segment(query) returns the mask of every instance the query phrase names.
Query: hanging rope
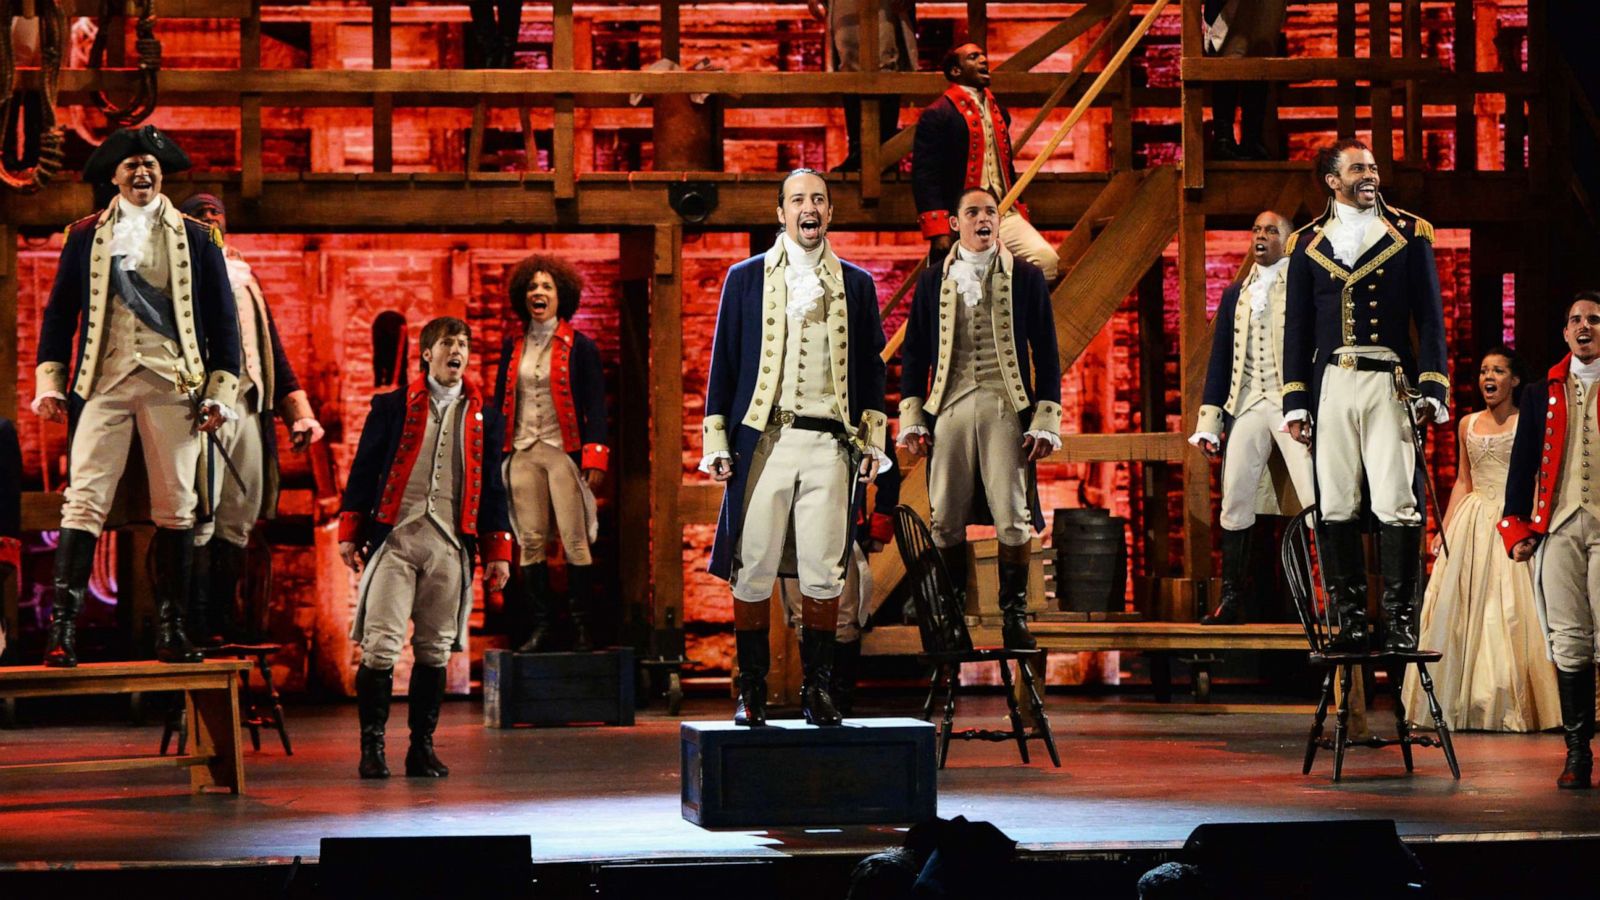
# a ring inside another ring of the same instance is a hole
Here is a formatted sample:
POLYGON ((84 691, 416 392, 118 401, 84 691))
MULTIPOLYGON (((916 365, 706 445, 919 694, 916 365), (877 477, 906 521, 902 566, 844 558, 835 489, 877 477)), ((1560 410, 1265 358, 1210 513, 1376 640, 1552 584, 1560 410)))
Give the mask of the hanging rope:
MULTIPOLYGON (((66 15, 57 0, 38 0, 36 7, 39 21, 39 44, 42 96, 38 123, 38 157, 34 165, 19 172, 10 171, 0 160, 0 180, 14 190, 29 193, 37 191, 61 170, 64 159, 64 137, 55 120, 59 77, 66 39, 66 15)), ((18 102, 16 95, 17 76, 12 35, 12 27, 16 12, 13 0, 0 0, 0 122, 9 122, 12 105, 18 102)), ((6 143, 15 138, 15 134, 5 134, 3 138, 6 143)), ((26 118, 19 105, 19 120, 26 118)))
MULTIPOLYGON (((128 128, 144 120, 153 112, 157 104, 157 77, 160 69, 162 50, 160 41, 155 37, 155 0, 137 0, 139 13, 136 25, 136 51, 138 59, 139 83, 134 96, 126 106, 117 106, 104 91, 94 91, 93 98, 96 105, 112 124, 128 128)), ((88 69, 101 71, 113 19, 122 5, 120 0, 101 0, 96 36, 91 47, 88 69)))

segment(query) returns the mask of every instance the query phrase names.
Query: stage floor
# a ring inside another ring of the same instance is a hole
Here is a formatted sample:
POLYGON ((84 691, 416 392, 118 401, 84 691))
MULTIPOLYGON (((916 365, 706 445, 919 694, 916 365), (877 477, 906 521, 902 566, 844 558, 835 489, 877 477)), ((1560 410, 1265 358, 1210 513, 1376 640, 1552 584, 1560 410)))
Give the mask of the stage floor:
MULTIPOLYGON (((355 706, 291 706, 288 717, 296 754, 287 758, 269 731, 259 752, 246 749, 246 795, 190 795, 182 771, 6 777, 0 784, 0 864, 110 862, 230 862, 315 857, 323 836, 530 834, 537 861, 753 857, 822 852, 863 852, 900 842, 894 828, 707 830, 680 818, 678 718, 645 711, 633 728, 486 729, 478 701, 447 703, 438 738, 440 753, 453 772, 446 780, 358 781, 355 706)), ((1021 766, 1013 744, 956 743, 939 782, 939 814, 991 821, 1032 851, 1177 846, 1200 822, 1392 817, 1407 837, 1445 840, 1600 835, 1600 792, 1558 792, 1554 787, 1563 748, 1557 735, 1462 734, 1456 740, 1464 778, 1453 781, 1438 750, 1417 749, 1417 773, 1406 776, 1397 749, 1351 749, 1342 785, 1331 783, 1331 754, 1323 752, 1312 776, 1298 773, 1308 715, 1104 711, 1092 700, 1054 696, 1048 703, 1064 766, 1051 769, 1039 744, 1032 766, 1021 766)), ((21 728, 0 732, 0 758, 8 763, 155 751, 161 727, 111 724, 28 726, 25 706, 21 728)), ((964 700, 962 725, 1000 726, 1004 705, 993 696, 964 700)), ((397 701, 391 721, 390 762, 400 772, 405 743, 405 705, 397 701)), ((728 713, 728 702, 690 699, 684 718, 719 718, 728 713)), ((915 701, 908 701, 865 711, 904 715, 915 701)), ((1391 725, 1387 712, 1375 712, 1374 725, 1391 725)))

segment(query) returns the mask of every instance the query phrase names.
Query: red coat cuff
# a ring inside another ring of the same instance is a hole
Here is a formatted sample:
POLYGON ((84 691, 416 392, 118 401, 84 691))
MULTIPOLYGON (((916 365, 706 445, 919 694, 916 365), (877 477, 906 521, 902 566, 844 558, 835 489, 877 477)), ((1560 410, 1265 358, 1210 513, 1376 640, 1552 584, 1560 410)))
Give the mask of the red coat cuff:
POLYGON ((894 543, 893 522, 892 517, 887 514, 875 512, 871 515, 869 523, 869 533, 872 540, 885 545, 894 543))
POLYGON ((918 221, 923 237, 928 239, 950 235, 949 218, 949 212, 945 210, 933 210, 919 214, 918 221))
POLYGON ((366 517, 361 513, 350 511, 344 511, 339 514, 338 537, 340 543, 359 543, 360 535, 366 517))
POLYGON ((513 538, 509 532, 494 532, 482 539, 482 556, 485 563, 500 562, 510 563, 512 559, 513 538))
POLYGON ((580 468, 584 470, 597 469, 603 472, 608 471, 609 463, 609 448, 601 444, 594 443, 584 445, 582 448, 580 468))
POLYGON ((1532 537, 1537 537, 1539 533, 1532 527, 1532 523, 1527 518, 1520 516, 1508 516, 1502 518, 1497 526, 1509 556, 1514 547, 1523 540, 1532 537))

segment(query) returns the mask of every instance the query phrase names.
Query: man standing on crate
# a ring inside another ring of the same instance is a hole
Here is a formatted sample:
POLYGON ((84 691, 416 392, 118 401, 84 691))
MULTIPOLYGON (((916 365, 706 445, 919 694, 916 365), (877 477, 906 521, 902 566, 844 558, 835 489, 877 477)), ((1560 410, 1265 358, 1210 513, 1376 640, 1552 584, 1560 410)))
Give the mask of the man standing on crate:
POLYGON ((1319 151, 1315 170, 1331 195, 1326 212, 1290 237, 1283 353, 1285 430, 1295 439, 1312 447, 1320 522, 1320 556, 1328 592, 1342 623, 1329 649, 1353 652, 1368 651, 1367 578, 1362 545, 1363 492, 1377 523, 1386 649, 1414 649, 1417 642, 1415 601, 1423 526, 1418 427, 1428 420, 1441 424, 1449 420, 1443 313, 1430 223, 1413 214, 1386 204, 1378 192, 1380 176, 1370 149, 1348 138, 1319 151))
POLYGON ((202 658, 185 635, 184 624, 196 521, 207 509, 204 480, 197 477, 203 459, 215 459, 214 434, 233 413, 240 365, 239 321, 217 230, 181 215, 161 190, 163 176, 190 167, 183 150, 154 126, 116 131, 90 155, 83 179, 117 189, 106 209, 69 225, 56 279, 42 316, 34 412, 48 421, 70 423, 70 468, 55 564, 54 598, 45 665, 76 667, 75 624, 87 593, 96 544, 123 484, 136 434, 142 451, 143 478, 148 478, 149 517, 157 527, 152 546, 159 620, 156 657, 163 662, 195 662, 202 658))
POLYGON ((1188 440, 1212 460, 1224 457, 1221 509, 1222 595, 1216 607, 1201 618, 1202 624, 1243 624, 1246 620, 1243 607, 1249 581, 1251 532, 1258 514, 1289 515, 1314 502, 1312 463, 1308 449, 1282 431, 1283 344, 1287 259, 1284 246, 1292 229, 1288 220, 1274 211, 1262 211, 1252 225, 1250 271, 1224 291, 1215 318, 1211 353, 1196 431, 1188 440))
POLYGON ((743 725, 764 725, 771 596, 783 562, 793 560, 802 596, 803 715, 811 724, 832 726, 842 721, 829 690, 836 650, 835 632, 855 511, 874 477, 893 463, 882 450, 885 435, 883 335, 874 280, 863 270, 836 257, 826 236, 832 210, 827 181, 809 168, 791 172, 780 185, 776 213, 783 230, 769 252, 734 265, 726 276, 719 308, 706 394, 701 469, 726 486, 709 570, 732 586, 739 672, 734 722, 743 725))
POLYGON ((470 356, 470 328, 460 318, 440 317, 424 325, 420 338, 424 375, 409 387, 376 395, 362 430, 342 500, 339 524, 339 554, 348 567, 362 574, 351 636, 361 644, 361 661, 356 677, 361 742, 360 777, 388 778, 384 738, 393 688, 393 672, 411 624, 414 659, 409 685, 410 744, 405 762, 407 777, 445 777, 450 771, 436 756, 433 741, 446 685, 446 666, 452 652, 464 651, 473 597, 473 558, 476 553, 485 563, 488 591, 503 589, 509 577, 512 545, 507 498, 501 471, 503 419, 465 374, 470 356))
POLYGON ((945 226, 958 232, 960 241, 943 260, 920 275, 908 317, 903 352, 899 445, 930 460, 927 478, 934 540, 956 584, 965 584, 967 524, 993 524, 997 530, 999 593, 1005 647, 1031 650, 1036 644, 1027 627, 1028 577, 1032 529, 1043 527, 1034 464, 1060 447, 1060 364, 1048 285, 1040 269, 1000 245, 999 198, 988 187, 964 190, 945 226))
POLYGON ((1534 560, 1534 586, 1550 654, 1555 664, 1567 759, 1556 784, 1563 789, 1591 788, 1596 707, 1596 614, 1595 610, 1596 536, 1600 534, 1600 487, 1590 488, 1600 477, 1592 474, 1592 453, 1600 456, 1600 396, 1595 387, 1600 380, 1600 291, 1581 291, 1568 307, 1563 334, 1570 354, 1549 371, 1547 379, 1523 387, 1499 530, 1510 556, 1517 561, 1534 560))

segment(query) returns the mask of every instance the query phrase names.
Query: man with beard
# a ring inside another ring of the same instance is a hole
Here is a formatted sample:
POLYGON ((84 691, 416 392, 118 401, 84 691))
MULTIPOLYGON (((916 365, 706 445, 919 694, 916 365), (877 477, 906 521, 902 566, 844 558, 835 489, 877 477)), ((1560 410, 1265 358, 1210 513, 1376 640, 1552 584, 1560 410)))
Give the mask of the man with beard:
POLYGON ((1592 476, 1591 452, 1600 453, 1600 399, 1595 386, 1600 380, 1600 291, 1581 291, 1570 304, 1563 333, 1570 354, 1550 370, 1546 380, 1523 387, 1499 530, 1511 557, 1518 561, 1534 560, 1534 585, 1551 657, 1555 663, 1567 759, 1556 785, 1567 790, 1591 788, 1596 701, 1596 596, 1600 596, 1600 476, 1592 476))
MULTIPOLYGON (((1016 181, 1009 131, 1010 115, 988 90, 991 79, 986 51, 975 43, 965 43, 948 52, 940 67, 952 87, 920 114, 915 133, 912 171, 914 196, 922 235, 930 241, 929 262, 936 267, 947 258, 951 244, 950 224, 962 193, 973 188, 985 188, 1002 198, 1016 181)), ((1055 250, 1028 221, 1026 207, 1018 202, 1000 221, 998 239, 1008 252, 1040 268, 1048 283, 1056 278, 1059 260, 1055 250)))
POLYGON ((1379 172, 1368 147, 1348 138, 1319 151, 1315 169, 1331 195, 1326 212, 1290 237, 1283 352, 1285 430, 1313 450, 1323 572, 1342 624, 1329 648, 1339 651, 1366 652, 1370 642, 1366 614, 1367 580, 1361 537, 1363 489, 1378 526, 1385 650, 1416 648, 1415 599, 1422 533, 1422 495, 1411 421, 1449 421, 1443 314, 1429 222, 1381 200, 1379 172), (1419 346, 1413 351, 1411 335, 1414 326, 1419 346))
POLYGON ((233 413, 240 367, 238 319, 219 234, 208 225, 183 217, 161 192, 163 175, 189 168, 189 157, 155 126, 117 131, 93 152, 83 171, 86 182, 113 185, 117 193, 105 210, 70 225, 55 282, 42 318, 34 412, 50 422, 71 422, 70 467, 55 566, 54 599, 45 665, 76 666, 75 619, 85 599, 95 547, 128 464, 133 438, 138 434, 149 490, 150 516, 157 528, 152 547, 159 618, 157 658, 168 663, 201 659, 185 635, 183 611, 188 594, 197 506, 197 476, 206 435, 217 431, 233 413), (69 379, 70 359, 78 365, 69 379))
POLYGON ((734 722, 752 726, 765 724, 770 599, 781 565, 790 550, 802 593, 803 715, 814 725, 837 725, 842 721, 830 694, 838 610, 854 511, 875 475, 892 464, 882 449, 885 434, 883 336, 874 281, 864 270, 838 259, 826 238, 832 210, 828 186, 818 172, 798 168, 781 182, 776 213, 783 230, 770 251, 734 265, 726 276, 719 308, 706 396, 701 469, 726 486, 709 570, 732 586, 739 672, 734 722))
MULTIPOLYGON (((196 639, 211 642, 254 638, 235 621, 235 601, 244 566, 246 546, 258 517, 276 515, 278 488, 278 449, 272 413, 278 412, 289 429, 292 446, 301 448, 321 439, 324 433, 284 351, 269 306, 248 262, 234 246, 223 246, 228 277, 238 311, 241 346, 238 418, 222 425, 217 438, 231 465, 216 461, 210 465, 215 512, 213 520, 200 523, 195 530, 195 552, 188 621, 189 631, 196 639)), ((180 208, 184 214, 210 226, 226 239, 228 216, 220 198, 202 192, 187 199, 180 208)))
POLYGON ((1188 439, 1210 459, 1222 458, 1225 433, 1227 450, 1223 470, 1221 507, 1222 595, 1216 607, 1201 619, 1202 624, 1243 624, 1246 619, 1242 608, 1250 571, 1250 532, 1258 514, 1274 515, 1291 514, 1314 502, 1312 463, 1307 449, 1279 429, 1282 421, 1283 345, 1287 259, 1284 248, 1291 229, 1289 221, 1274 211, 1262 211, 1252 224, 1251 271, 1224 292, 1216 314, 1209 366, 1195 433, 1188 439), (1271 466, 1275 450, 1280 465, 1271 466))
POLYGON ((1039 269, 996 243, 1002 229, 996 194, 984 187, 966 189, 946 227, 959 232, 959 243, 938 268, 926 269, 919 278, 908 317, 902 371, 899 444, 916 456, 930 456, 927 480, 934 542, 957 584, 965 584, 967 524, 994 524, 999 544, 998 572, 1003 641, 1008 649, 1031 649, 1037 645, 1027 628, 1027 593, 1032 529, 1044 527, 1034 478, 1036 462, 1060 447, 1060 367, 1052 308, 1045 278, 1039 269))
POLYGON ((347 567, 363 574, 350 637, 360 642, 361 662, 356 675, 361 754, 357 772, 364 779, 389 778, 384 746, 395 668, 411 625, 414 660, 408 688, 409 747, 404 764, 407 777, 445 777, 450 771, 437 757, 433 741, 446 685, 446 667, 452 652, 464 652, 473 594, 473 556, 478 553, 485 563, 487 590, 501 590, 509 578, 512 541, 501 463, 503 423, 499 412, 465 376, 470 356, 470 328, 459 318, 441 317, 424 324, 420 337, 424 376, 408 388, 375 395, 360 437, 341 503, 338 550, 347 567))

